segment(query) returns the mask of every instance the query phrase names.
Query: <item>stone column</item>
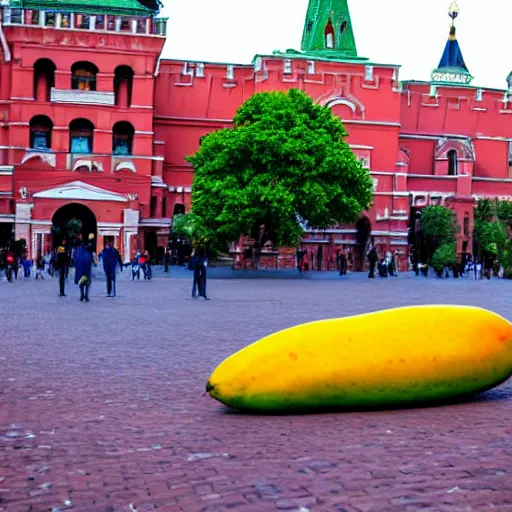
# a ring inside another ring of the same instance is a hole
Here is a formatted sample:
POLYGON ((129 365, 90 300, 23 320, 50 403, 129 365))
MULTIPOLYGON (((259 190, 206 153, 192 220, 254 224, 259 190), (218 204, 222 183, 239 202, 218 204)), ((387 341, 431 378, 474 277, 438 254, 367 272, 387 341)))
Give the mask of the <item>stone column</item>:
POLYGON ((131 259, 132 238, 137 236, 140 214, 139 210, 129 209, 124 209, 123 242, 122 258, 124 263, 128 263, 131 259))
POLYGON ((16 203, 15 224, 15 240, 25 239, 27 244, 27 250, 30 257, 33 258, 34 256, 31 250, 31 227, 30 223, 31 219, 31 211, 34 205, 30 203, 16 203))

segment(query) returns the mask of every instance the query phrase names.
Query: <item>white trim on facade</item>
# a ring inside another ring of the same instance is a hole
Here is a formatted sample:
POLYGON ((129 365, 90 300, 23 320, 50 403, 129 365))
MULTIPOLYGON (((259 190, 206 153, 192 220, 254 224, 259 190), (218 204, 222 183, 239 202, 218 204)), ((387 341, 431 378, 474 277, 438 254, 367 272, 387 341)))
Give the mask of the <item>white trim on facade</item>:
POLYGON ((123 223, 103 222, 98 222, 97 224, 98 228, 107 229, 119 229, 125 225, 123 223))
POLYGON ((58 89, 52 86, 50 96, 50 101, 54 103, 64 103, 82 105, 92 105, 115 106, 115 93, 108 91, 85 91, 74 89, 58 89))
POLYGON ((498 141, 503 142, 512 142, 512 139, 510 138, 497 137, 485 136, 477 136, 473 139, 480 140, 498 141))
POLYGON ((401 237, 407 237, 409 236, 408 232, 403 232, 383 231, 372 231, 371 234, 373 236, 380 236, 401 237))
POLYGON ((11 52, 4 33, 2 23, 0 23, 0 44, 1 44, 4 55, 5 62, 11 62, 12 58, 11 52))
POLYGON ((402 197, 406 197, 410 196, 410 192, 402 192, 392 191, 388 191, 386 192, 374 192, 373 195, 382 196, 387 196, 402 197))
POLYGON ((32 225, 51 226, 52 226, 52 221, 42 220, 37 220, 33 219, 28 222, 28 223, 32 225))
POLYGON ((97 187, 85 183, 80 181, 74 181, 61 186, 35 193, 33 198, 50 199, 80 200, 101 201, 128 202, 128 200, 125 196, 97 187))
MULTIPOLYGON (((463 175, 454 175, 456 176, 448 175, 444 175, 416 174, 408 174, 407 176, 414 178, 418 178, 439 179, 448 179, 455 180, 461 176, 465 176, 463 175)), ((459 159, 459 161, 461 160, 463 159, 459 159)))
POLYGON ((369 150, 373 150, 374 148, 373 146, 369 146, 357 144, 349 144, 349 147, 352 149, 369 150))
POLYGON ((397 127, 401 127, 401 123, 378 121, 356 120, 350 119, 342 119, 342 123, 345 124, 354 124, 369 125, 378 126, 397 127))
POLYGON ((473 177, 471 178, 475 181, 489 182, 493 182, 512 183, 512 179, 508 178, 499 178, 479 177, 473 177))
POLYGON ((162 218, 158 219, 154 218, 156 219, 141 219, 139 222, 138 226, 141 227, 147 227, 166 228, 170 228, 172 224, 172 220, 169 218, 170 219, 162 218))
POLYGON ((15 215, 13 214, 0 214, 0 223, 14 223, 15 219, 15 215))

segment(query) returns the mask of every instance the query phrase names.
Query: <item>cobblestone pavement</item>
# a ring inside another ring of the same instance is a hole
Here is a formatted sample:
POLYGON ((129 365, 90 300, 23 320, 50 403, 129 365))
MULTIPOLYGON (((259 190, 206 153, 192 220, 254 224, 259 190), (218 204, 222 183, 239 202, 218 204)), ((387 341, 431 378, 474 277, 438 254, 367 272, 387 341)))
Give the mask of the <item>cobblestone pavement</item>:
POLYGON ((512 511, 512 382, 471 402, 412 410, 284 416, 253 416, 230 412, 204 394, 205 383, 214 367, 228 355, 264 335, 306 321, 370 311, 386 307, 434 302, 482 305, 512 319, 512 282, 426 279, 402 275, 396 279, 370 281, 363 275, 311 274, 302 279, 291 273, 263 273, 261 279, 230 278, 230 269, 212 269, 208 302, 190 300, 191 273, 174 269, 171 279, 158 275, 152 282, 118 282, 118 298, 105 298, 103 280, 94 282, 90 303, 79 303, 77 289, 70 286, 68 298, 57 297, 58 281, 0 283, 0 512, 37 511, 131 512, 218 511, 264 512, 277 510, 310 511, 512 511))

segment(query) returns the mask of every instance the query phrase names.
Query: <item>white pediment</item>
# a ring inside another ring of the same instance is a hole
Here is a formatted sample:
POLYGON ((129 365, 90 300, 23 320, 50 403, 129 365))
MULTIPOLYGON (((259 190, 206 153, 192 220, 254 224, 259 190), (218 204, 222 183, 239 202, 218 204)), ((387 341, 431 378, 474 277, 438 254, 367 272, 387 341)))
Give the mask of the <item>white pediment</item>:
POLYGON ((97 187, 85 183, 80 181, 74 181, 67 184, 33 194, 34 198, 54 199, 75 200, 104 201, 127 202, 127 198, 125 196, 97 187))

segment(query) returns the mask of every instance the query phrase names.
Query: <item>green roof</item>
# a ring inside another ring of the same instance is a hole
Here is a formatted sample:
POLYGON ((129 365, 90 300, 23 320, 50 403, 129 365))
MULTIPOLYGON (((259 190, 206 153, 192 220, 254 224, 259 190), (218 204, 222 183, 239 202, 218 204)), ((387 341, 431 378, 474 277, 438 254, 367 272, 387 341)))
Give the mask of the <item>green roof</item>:
POLYGON ((151 16, 157 12, 144 6, 136 0, 11 0, 11 7, 15 8, 32 9, 49 10, 65 12, 73 12, 87 14, 102 14, 134 16, 151 16))

